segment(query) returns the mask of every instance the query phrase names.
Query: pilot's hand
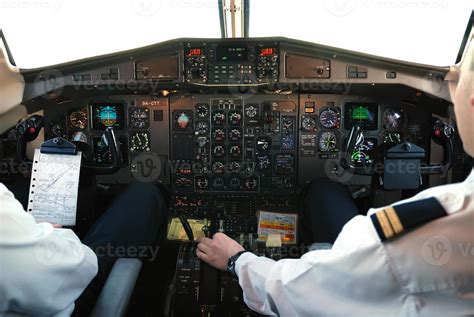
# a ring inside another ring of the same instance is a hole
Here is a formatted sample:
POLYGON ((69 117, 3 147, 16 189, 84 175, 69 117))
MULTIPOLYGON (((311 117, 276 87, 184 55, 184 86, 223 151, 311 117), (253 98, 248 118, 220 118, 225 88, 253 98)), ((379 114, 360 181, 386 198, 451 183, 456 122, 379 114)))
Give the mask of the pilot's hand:
POLYGON ((197 257, 212 266, 218 269, 226 271, 227 267, 228 258, 245 249, 242 246, 234 240, 230 238, 226 235, 222 233, 216 233, 213 237, 213 239, 206 238, 202 238, 198 239, 198 246, 196 250, 197 257))

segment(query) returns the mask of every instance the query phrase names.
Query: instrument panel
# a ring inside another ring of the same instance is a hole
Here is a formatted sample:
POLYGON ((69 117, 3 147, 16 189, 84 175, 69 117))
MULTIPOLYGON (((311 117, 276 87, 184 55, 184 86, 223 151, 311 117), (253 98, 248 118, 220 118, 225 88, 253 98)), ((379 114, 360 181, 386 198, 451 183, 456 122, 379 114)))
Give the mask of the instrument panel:
POLYGON ((73 141, 88 144, 92 151, 92 163, 104 166, 111 163, 111 156, 106 145, 101 137, 106 127, 113 127, 120 143, 123 160, 123 168, 118 174, 104 177, 106 182, 129 183, 139 167, 136 159, 146 154, 158 156, 161 171, 158 180, 170 184, 175 194, 207 193, 211 194, 228 193, 271 193, 296 191, 301 185, 315 177, 324 177, 332 171, 328 164, 339 159, 353 124, 360 126, 364 132, 364 141, 350 156, 353 164, 362 166, 374 163, 377 150, 380 146, 398 144, 407 139, 426 148, 429 141, 423 133, 429 123, 430 116, 411 105, 390 100, 370 98, 352 95, 316 94, 275 95, 258 93, 237 95, 223 94, 179 94, 168 97, 154 98, 147 96, 124 95, 106 99, 80 99, 72 101, 64 108, 49 108, 46 113, 49 120, 47 132, 50 136, 63 136, 73 141))

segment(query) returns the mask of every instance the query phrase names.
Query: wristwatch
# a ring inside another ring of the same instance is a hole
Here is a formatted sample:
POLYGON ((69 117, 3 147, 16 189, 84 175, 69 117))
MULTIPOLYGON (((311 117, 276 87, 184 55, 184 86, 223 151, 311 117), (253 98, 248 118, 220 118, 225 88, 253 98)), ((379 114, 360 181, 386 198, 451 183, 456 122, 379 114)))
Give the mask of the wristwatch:
POLYGON ((227 265, 227 271, 233 275, 233 276, 237 277, 235 270, 235 264, 238 258, 244 253, 245 253, 250 251, 242 250, 244 251, 240 251, 234 255, 230 257, 229 257, 227 265))

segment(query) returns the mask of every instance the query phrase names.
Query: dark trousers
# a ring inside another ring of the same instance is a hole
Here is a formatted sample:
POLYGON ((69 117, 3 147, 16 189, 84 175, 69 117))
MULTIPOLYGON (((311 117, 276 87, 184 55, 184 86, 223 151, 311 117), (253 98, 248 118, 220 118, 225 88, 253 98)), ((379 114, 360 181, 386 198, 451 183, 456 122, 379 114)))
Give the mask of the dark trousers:
POLYGON ((328 179, 318 179, 312 181, 306 195, 304 203, 304 213, 303 217, 310 229, 313 243, 334 243, 338 235, 341 231, 343 227, 347 222, 358 214, 358 210, 352 198, 347 190, 342 184, 334 182, 328 179))
POLYGON ((96 276, 76 301, 76 308, 73 316, 89 316, 115 260, 119 257, 132 257, 143 256, 142 251, 154 246, 167 224, 165 204, 160 191, 155 185, 144 183, 134 183, 128 187, 126 191, 119 196, 108 210, 99 218, 86 235, 82 242, 97 253, 99 270, 96 276))

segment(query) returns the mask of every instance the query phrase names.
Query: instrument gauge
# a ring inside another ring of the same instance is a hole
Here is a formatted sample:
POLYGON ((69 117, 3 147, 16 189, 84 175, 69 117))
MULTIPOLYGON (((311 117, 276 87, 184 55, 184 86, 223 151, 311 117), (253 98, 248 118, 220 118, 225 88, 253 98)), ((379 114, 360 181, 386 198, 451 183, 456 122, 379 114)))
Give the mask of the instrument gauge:
POLYGON ((225 121, 225 113, 219 110, 217 111, 215 111, 212 116, 212 120, 214 125, 224 125, 225 121))
POLYGON ((207 104, 197 104, 195 108, 197 117, 202 118, 206 118, 209 114, 209 105, 207 104))
POLYGON ((322 110, 321 108, 319 119, 321 126, 328 129, 339 128, 340 124, 340 113, 336 109, 328 108, 323 108, 322 110))
POLYGON ((256 143, 256 148, 258 153, 263 154, 268 153, 271 149, 271 139, 268 137, 262 137, 264 136, 257 138, 256 143))
POLYGON ((129 111, 129 124, 131 128, 139 129, 143 129, 148 127, 149 125, 149 109, 147 108, 140 107, 136 107, 134 108, 130 108, 129 111))
POLYGON ((196 133, 200 135, 208 134, 209 132, 209 125, 208 123, 204 121, 201 121, 196 124, 196 133))
POLYGON ((319 150, 322 152, 334 152, 338 151, 338 140, 337 135, 333 132, 323 132, 320 137, 319 142, 319 150))
POLYGON ((301 125, 302 129, 307 132, 314 132, 316 129, 317 125, 316 118, 313 116, 306 116, 302 118, 301 125))
POLYGON ((396 129, 401 127, 403 122, 403 116, 401 111, 399 110, 387 109, 384 114, 384 128, 389 129, 396 129))
POLYGON ((230 111, 228 115, 228 121, 230 125, 240 125, 242 119, 242 115, 240 111, 230 111))
POLYGON ((174 117, 175 127, 176 127, 183 130, 188 129, 188 128, 192 121, 190 113, 189 113, 186 111, 179 111, 175 113, 174 117))
POLYGON ((408 125, 408 133, 411 138, 415 140, 420 140, 423 138, 422 127, 420 123, 416 122, 413 122, 408 125))
POLYGON ((245 115, 249 118, 253 119, 253 118, 257 117, 258 113, 258 105, 256 104, 247 104, 245 107, 245 115))
POLYGON ((150 151, 150 135, 148 131, 137 131, 130 134, 130 151, 135 152, 146 152, 150 151))
POLYGON ((70 113, 68 119, 70 129, 71 128, 84 130, 87 126, 88 120, 88 116, 87 111, 84 107, 80 109, 76 109, 71 112, 70 113))

